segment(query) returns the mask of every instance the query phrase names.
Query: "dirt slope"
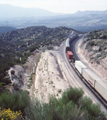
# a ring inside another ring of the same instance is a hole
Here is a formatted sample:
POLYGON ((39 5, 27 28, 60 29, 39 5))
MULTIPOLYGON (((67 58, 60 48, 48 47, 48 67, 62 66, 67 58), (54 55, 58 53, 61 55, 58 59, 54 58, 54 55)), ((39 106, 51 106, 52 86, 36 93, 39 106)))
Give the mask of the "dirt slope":
POLYGON ((35 96, 39 98, 42 102, 48 102, 48 99, 50 95, 55 95, 57 98, 61 96, 62 92, 68 88, 69 88, 69 86, 68 82, 63 79, 63 75, 62 75, 60 67, 57 60, 56 56, 54 55, 55 51, 47 51, 43 53, 42 52, 40 62, 38 64, 36 72, 35 87, 35 96))
POLYGON ((80 41, 79 45, 80 47, 80 51, 81 55, 83 55, 90 67, 100 76, 102 80, 107 81, 107 53, 106 55, 107 49, 105 48, 106 46, 107 47, 105 44, 105 42, 106 44, 107 39, 96 39, 88 40, 87 37, 82 40, 84 41, 80 41), (104 48, 104 44, 105 46, 104 48))

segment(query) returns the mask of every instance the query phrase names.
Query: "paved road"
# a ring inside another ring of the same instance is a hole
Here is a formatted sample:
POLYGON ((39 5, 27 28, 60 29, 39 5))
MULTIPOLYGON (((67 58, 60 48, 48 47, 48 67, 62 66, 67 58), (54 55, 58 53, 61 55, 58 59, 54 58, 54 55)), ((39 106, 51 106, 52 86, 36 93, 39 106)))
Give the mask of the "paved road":
MULTIPOLYGON (((93 101, 95 103, 99 103, 101 105, 101 109, 106 112, 107 112, 107 110, 104 106, 94 94, 82 81, 75 71, 70 64, 65 52, 65 42, 63 42, 63 43, 60 47, 58 51, 60 53, 61 57, 60 60, 61 58, 61 62, 60 63, 64 72, 64 74, 66 81, 68 81, 70 85, 71 86, 75 87, 79 87, 83 88, 84 92, 85 90, 85 95, 89 96, 93 101)), ((82 36, 79 37, 79 38, 75 40, 75 42, 71 45, 76 44, 76 42, 80 39, 81 39, 82 36)), ((79 59, 78 56, 76 56, 77 58, 75 59, 79 59)))

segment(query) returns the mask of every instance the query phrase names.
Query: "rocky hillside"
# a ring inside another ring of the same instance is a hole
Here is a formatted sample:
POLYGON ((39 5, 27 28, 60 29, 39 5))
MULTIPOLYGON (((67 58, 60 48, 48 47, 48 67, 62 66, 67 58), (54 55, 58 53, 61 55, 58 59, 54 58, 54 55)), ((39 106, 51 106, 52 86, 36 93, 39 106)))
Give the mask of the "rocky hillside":
POLYGON ((0 26, 0 33, 4 33, 9 31, 16 30, 16 28, 5 26, 0 26))
POLYGON ((52 49, 52 45, 60 45, 61 42, 67 38, 72 31, 72 29, 64 27, 51 28, 43 27, 45 26, 41 26, 39 27, 30 27, 16 30, 1 34, 0 35, 0 69, 0 82, 5 82, 7 85, 10 82, 8 77, 7 79, 7 76, 5 79, 6 73, 5 71, 9 69, 12 66, 16 64, 22 64, 26 62, 29 55, 31 55, 33 50, 37 49, 42 48, 44 47, 48 49, 52 49))
POLYGON ((107 81, 107 74, 106 76, 107 70, 107 30, 101 30, 97 31, 90 32, 84 37, 84 41, 81 47, 82 49, 82 51, 85 51, 83 53, 87 59, 90 63, 96 66, 96 71, 97 69, 102 76, 103 74, 103 79, 104 77, 107 81))

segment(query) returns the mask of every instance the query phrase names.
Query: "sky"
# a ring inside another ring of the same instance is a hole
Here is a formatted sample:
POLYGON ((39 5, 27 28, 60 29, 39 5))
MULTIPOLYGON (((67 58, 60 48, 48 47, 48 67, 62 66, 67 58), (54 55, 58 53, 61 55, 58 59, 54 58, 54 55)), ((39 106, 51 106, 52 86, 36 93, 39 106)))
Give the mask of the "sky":
POLYGON ((52 12, 59 13, 74 13, 80 10, 80 11, 91 10, 98 10, 100 11, 107 10, 107 0, 0 0, 0 4, 9 4, 11 5, 18 6, 26 8, 39 8, 47 10, 52 12))

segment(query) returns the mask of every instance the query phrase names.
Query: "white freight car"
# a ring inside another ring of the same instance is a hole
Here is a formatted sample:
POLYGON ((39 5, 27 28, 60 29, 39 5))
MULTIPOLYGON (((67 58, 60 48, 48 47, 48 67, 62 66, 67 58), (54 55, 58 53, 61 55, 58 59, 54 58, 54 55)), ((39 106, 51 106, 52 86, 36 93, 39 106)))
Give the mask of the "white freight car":
POLYGON ((91 70, 87 69, 83 69, 83 71, 82 75, 93 88, 95 86, 95 82, 96 80, 100 80, 100 78, 95 75, 91 70))
POLYGON ((107 102, 107 82, 105 82, 101 79, 95 74, 90 70, 88 69, 83 69, 83 71, 82 76, 86 79, 84 80, 88 80, 86 81, 99 93, 107 102))
POLYGON ((102 81, 104 80, 98 80, 100 81, 96 81, 95 84, 95 88, 103 98, 107 101, 107 82, 102 81))
POLYGON ((75 67, 79 72, 81 75, 83 73, 83 69, 88 68, 80 61, 75 61, 75 67))

